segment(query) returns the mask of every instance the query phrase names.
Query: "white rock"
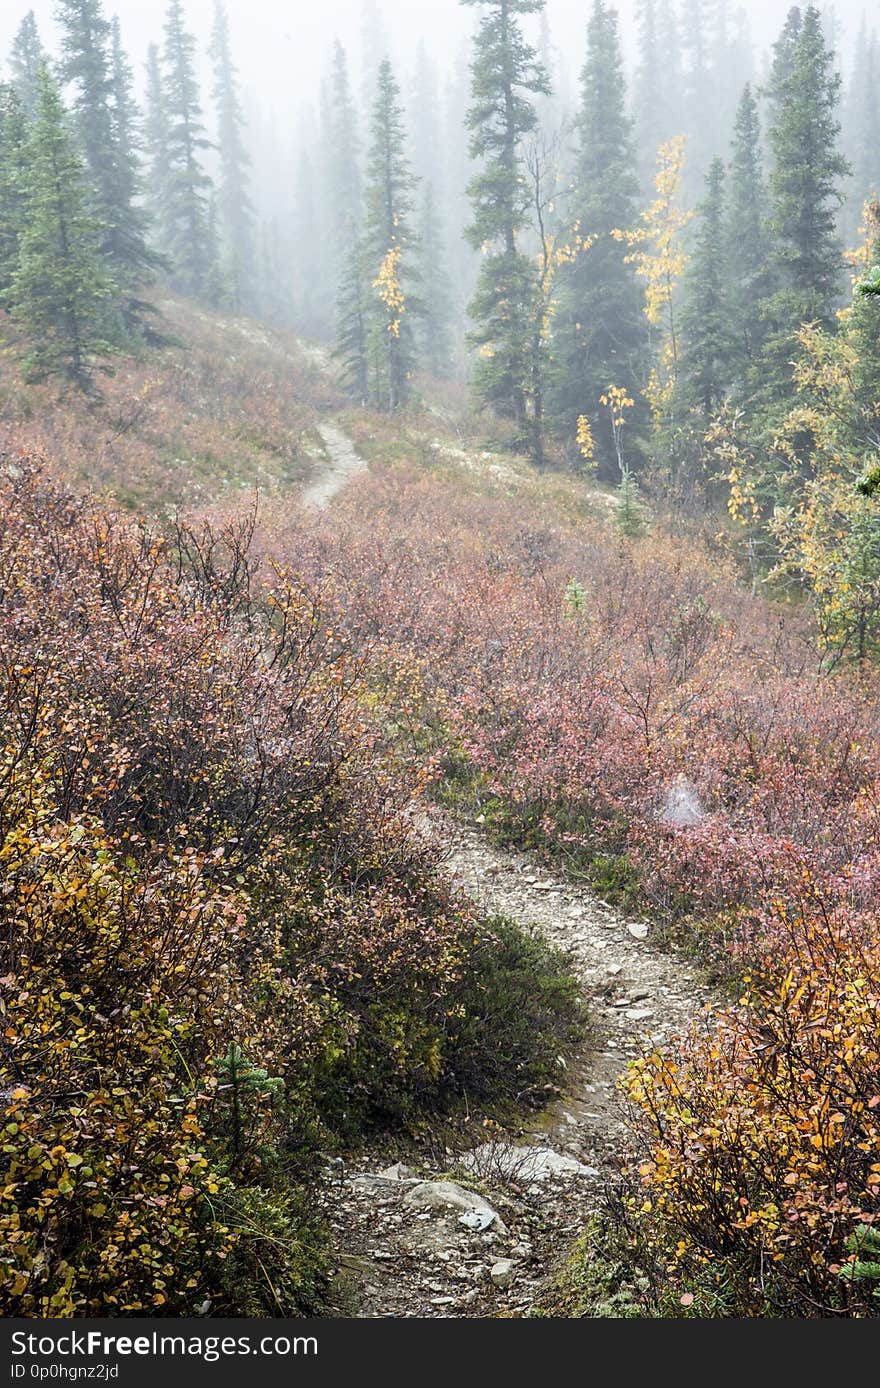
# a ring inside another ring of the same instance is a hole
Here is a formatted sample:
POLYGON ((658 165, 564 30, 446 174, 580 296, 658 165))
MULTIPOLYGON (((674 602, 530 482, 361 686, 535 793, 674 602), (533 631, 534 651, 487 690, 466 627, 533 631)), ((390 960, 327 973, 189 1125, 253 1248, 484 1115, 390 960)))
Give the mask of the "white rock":
POLYGON ((413 1168, 401 1162, 398 1162, 382 1170, 378 1174, 385 1179, 395 1181, 403 1181, 413 1178, 415 1174, 413 1168))
POLYGON ((508 1287, 514 1279, 515 1273, 515 1265, 512 1259, 500 1259, 492 1267, 490 1273, 491 1280, 495 1286, 501 1289, 508 1287))
POLYGON ((647 924, 642 922, 629 922, 627 925, 627 930, 632 937, 637 940, 643 940, 647 938, 649 933, 649 928, 647 924))
POLYGON ((632 1009, 626 1012, 627 1019, 633 1022, 639 1022, 649 1019, 655 1015, 653 1009, 632 1009))
MULTIPOLYGON (((450 1181, 423 1181, 409 1187, 403 1199, 404 1205, 425 1211, 435 1210, 445 1212, 475 1213, 488 1216, 488 1223, 485 1227, 493 1226, 503 1232, 505 1228, 497 1212, 478 1194, 450 1181)), ((416 1218, 425 1218, 424 1214, 416 1218)))

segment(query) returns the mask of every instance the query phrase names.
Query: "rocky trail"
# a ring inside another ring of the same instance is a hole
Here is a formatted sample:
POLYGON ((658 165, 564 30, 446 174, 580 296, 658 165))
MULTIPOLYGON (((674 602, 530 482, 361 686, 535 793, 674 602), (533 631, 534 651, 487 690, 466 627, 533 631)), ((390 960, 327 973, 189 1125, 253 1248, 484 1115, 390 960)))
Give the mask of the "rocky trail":
POLYGON ((568 1069, 568 1093, 542 1112, 522 1117, 523 1129, 509 1133, 485 1127, 476 1115, 471 1142, 457 1150, 390 1152, 386 1147, 331 1166, 323 1194, 326 1215, 334 1231, 341 1280, 347 1288, 347 1304, 338 1314, 365 1317, 490 1317, 527 1315, 535 1307, 560 1261, 615 1178, 632 1144, 615 1086, 622 1069, 647 1044, 659 1044, 682 1030, 708 1003, 708 994, 688 962, 655 947, 648 924, 627 920, 583 888, 544 870, 530 855, 493 848, 475 831, 463 829, 438 813, 431 831, 447 846, 447 871, 489 912, 502 913, 540 932, 570 953, 591 1013, 588 1041, 568 1069))
MULTIPOLYGON (((509 1132, 486 1126, 478 1113, 467 1126, 474 1135, 451 1146, 410 1143, 396 1151, 387 1144, 330 1164, 322 1191, 323 1210, 335 1237, 340 1316, 387 1318, 525 1316, 538 1306, 560 1262, 617 1176, 633 1145, 616 1086, 622 1070, 647 1045, 659 1045, 682 1031, 709 1003, 709 994, 688 962, 656 946, 648 923, 626 919, 584 887, 548 872, 529 854, 494 848, 479 834, 434 811, 428 832, 443 846, 448 873, 488 913, 503 914, 540 933, 569 953, 589 1009, 589 1037, 561 1080, 566 1094, 542 1111, 523 1115, 521 1129, 509 1132)), ((318 428, 327 459, 301 497, 304 505, 323 509, 367 465, 345 433, 325 420, 318 428)))
POLYGON ((301 501, 304 506, 320 509, 324 508, 352 478, 367 469, 368 464, 356 450, 350 438, 342 430, 324 421, 317 428, 326 456, 326 462, 318 465, 315 476, 301 494, 301 501))

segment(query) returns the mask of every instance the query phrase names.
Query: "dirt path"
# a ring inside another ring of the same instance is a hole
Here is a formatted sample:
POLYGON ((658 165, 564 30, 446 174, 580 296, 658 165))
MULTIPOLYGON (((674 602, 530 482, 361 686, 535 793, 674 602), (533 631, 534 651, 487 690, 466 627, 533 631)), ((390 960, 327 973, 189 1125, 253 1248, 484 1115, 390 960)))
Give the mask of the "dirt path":
POLYGON ((322 509, 332 500, 351 478, 366 470, 369 465, 357 452, 351 440, 343 431, 325 422, 316 427, 323 443, 327 461, 323 466, 319 465, 315 478, 303 491, 301 499, 304 506, 322 509))
POLYGON ((615 1085, 622 1069, 648 1039, 656 1045, 681 1030, 707 1003, 707 996, 688 962, 654 947, 648 926, 624 919, 585 890, 541 869, 529 855, 494 849, 478 835, 437 816, 435 832, 448 846, 448 867, 458 883, 488 910, 503 913, 540 931, 571 954, 589 1004, 592 1024, 589 1042, 569 1074, 569 1094, 502 1141, 486 1142, 486 1130, 478 1127, 470 1150, 402 1156, 419 1170, 400 1164, 401 1153, 375 1152, 346 1167, 338 1163, 326 1191, 327 1213, 335 1232, 340 1269, 350 1286, 353 1303, 345 1313, 368 1318, 525 1315, 537 1302, 565 1247, 573 1241, 626 1157, 630 1143, 615 1085), (467 1190, 475 1177, 489 1205, 467 1190))

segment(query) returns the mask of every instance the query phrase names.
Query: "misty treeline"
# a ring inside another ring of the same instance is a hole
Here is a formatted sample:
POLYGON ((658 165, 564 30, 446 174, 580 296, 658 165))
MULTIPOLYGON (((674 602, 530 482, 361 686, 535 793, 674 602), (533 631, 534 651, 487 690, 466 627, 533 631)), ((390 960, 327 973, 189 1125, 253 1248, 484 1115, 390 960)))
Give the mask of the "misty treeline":
MULTIPOLYGON (((47 54, 31 13, 17 31, 0 96, 0 302, 30 340, 26 370, 37 379, 56 373, 88 387, 115 352, 162 338, 147 286, 157 281, 223 310, 290 322, 306 335, 332 342, 354 398, 392 412, 407 402, 421 375, 469 377, 476 398, 510 423, 510 439, 540 464, 550 455, 591 465, 627 490, 661 458, 665 474, 685 490, 706 475, 706 455, 721 456, 736 488, 739 455, 776 436, 803 391, 803 324, 837 337, 850 291, 845 251, 877 233, 864 204, 880 187, 880 48, 864 21, 843 81, 828 24, 816 7, 792 8, 772 51, 756 61, 744 18, 723 0, 639 0, 636 65, 626 70, 615 9, 595 0, 587 16, 585 54, 577 84, 568 81, 541 0, 461 0, 474 14, 473 36, 449 71, 439 72, 423 43, 408 64, 391 64, 391 36, 375 3, 365 3, 355 79, 346 45, 337 40, 312 118, 304 117, 296 166, 274 168, 273 183, 290 185, 289 211, 260 188, 226 8, 218 2, 207 52, 211 89, 200 91, 200 54, 181 0, 171 0, 146 64, 142 110, 119 28, 100 0, 57 0, 60 52, 47 54)), ((738 514, 763 505, 753 477, 738 514)))

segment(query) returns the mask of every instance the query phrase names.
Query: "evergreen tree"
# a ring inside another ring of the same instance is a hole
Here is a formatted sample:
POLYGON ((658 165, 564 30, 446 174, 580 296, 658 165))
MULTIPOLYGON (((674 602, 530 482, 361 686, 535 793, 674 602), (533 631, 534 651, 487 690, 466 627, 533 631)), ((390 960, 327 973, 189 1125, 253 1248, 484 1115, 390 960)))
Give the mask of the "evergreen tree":
POLYGON ((119 325, 116 332, 123 337, 139 334, 152 310, 138 295, 138 288, 151 279, 159 261, 147 244, 147 217, 137 200, 139 189, 135 114, 131 92, 132 82, 130 69, 122 45, 118 22, 111 25, 104 16, 101 0, 57 0, 56 13, 61 32, 60 77, 72 87, 74 124, 89 175, 92 213, 101 230, 101 251, 120 290, 119 325))
POLYGON ((204 133, 195 66, 195 41, 185 28, 182 0, 170 0, 164 28, 163 73, 163 99, 166 124, 166 176, 163 192, 164 209, 163 222, 172 264, 172 284, 180 290, 197 296, 206 290, 212 268, 209 222, 211 180, 200 164, 200 153, 211 146, 204 133))
POLYGON ((25 196, 27 172, 27 127, 23 109, 16 88, 9 84, 0 84, 0 308, 9 310, 12 306, 12 282, 18 267, 22 237, 25 223, 25 196))
POLYGON ((684 304, 681 317, 683 339, 679 377, 684 404, 699 411, 708 426, 727 394, 731 348, 731 315, 728 299, 729 276, 725 253, 724 165, 721 159, 714 159, 706 177, 705 197, 698 211, 698 221, 692 256, 684 281, 684 304))
POLYGON ((731 376, 741 395, 754 387, 753 377, 762 356, 767 333, 767 322, 762 307, 773 293, 772 242, 768 225, 769 206, 763 168, 760 120, 757 103, 748 83, 743 91, 735 122, 730 165, 726 239, 727 297, 731 327, 731 376))
POLYGON ((468 46, 463 42, 458 51, 444 92, 442 149, 443 157, 442 203, 445 222, 451 233, 447 249, 452 286, 452 301, 457 363, 465 370, 465 338, 468 321, 467 308, 473 296, 480 264, 478 253, 468 240, 463 231, 470 217, 470 204, 467 191, 475 170, 469 151, 469 138, 466 126, 467 113, 470 102, 470 78, 468 66, 468 46))
POLYGON ((233 59, 227 11, 223 0, 215 0, 210 52, 214 70, 213 96, 216 106, 220 171, 218 180, 216 210, 217 216, 218 268, 223 298, 236 313, 252 306, 254 246, 253 210, 249 195, 249 158, 244 145, 243 132, 244 119, 239 92, 238 74, 233 59))
POLYGON ((339 287, 337 313, 337 340, 334 354, 340 365, 340 372, 344 386, 360 404, 367 405, 370 394, 370 325, 371 289, 367 272, 367 257, 364 244, 358 239, 352 244, 344 261, 339 287))
POLYGON ((377 405, 392 412, 407 401, 415 362, 413 320, 415 304, 413 296, 415 239, 410 224, 415 183, 406 155, 406 140, 398 85, 388 59, 379 68, 377 94, 372 117, 366 188, 365 269, 370 283, 369 348, 372 375, 371 394, 377 405))
POLYGON ((40 88, 40 74, 43 66, 48 66, 48 57, 40 39, 34 12, 30 10, 19 27, 13 41, 9 62, 12 84, 15 88, 25 116, 30 120, 36 113, 40 88))
POLYGON ((880 44, 876 31, 868 32, 864 14, 856 46, 852 76, 847 95, 844 129, 846 153, 852 168, 845 219, 846 232, 850 245, 854 242, 860 224, 863 205, 867 198, 880 193, 880 44))
POLYGON ((328 179, 329 232, 337 264, 342 264, 358 239, 363 215, 363 184, 361 170, 361 147, 356 110, 352 96, 346 51, 338 40, 335 44, 329 91, 327 136, 325 142, 325 157, 328 179))
POLYGON ((646 189, 651 184, 658 148, 672 136, 681 133, 684 127, 682 65, 677 21, 669 0, 637 0, 638 52, 633 96, 641 186, 646 189))
POLYGON ((431 181, 437 195, 442 187, 442 170, 438 83, 436 70, 428 52, 427 45, 421 40, 416 51, 416 60, 409 99, 407 121, 411 136, 413 170, 417 178, 431 181))
POLYGON ((148 49, 146 68, 146 99, 144 129, 144 148, 146 163, 145 193, 150 215, 150 226, 153 240, 161 245, 168 245, 168 227, 166 221, 170 175, 168 147, 168 118, 162 86, 159 46, 152 44, 148 49))
POLYGON ((84 165, 68 130, 65 111, 56 84, 44 66, 40 78, 38 104, 28 141, 26 203, 18 267, 11 286, 14 315, 34 341, 26 366, 35 380, 58 374, 85 391, 93 388, 95 370, 110 351, 105 330, 115 287, 102 266, 98 226, 90 214, 88 188, 84 165))
MULTIPOLYGON (((880 455, 880 295, 856 293, 847 324, 847 342, 854 352, 855 364, 853 368, 853 400, 857 415, 853 444, 862 449, 870 448, 875 456, 880 455)), ((863 211, 866 232, 865 267, 869 270, 880 265, 880 201, 876 197, 869 200, 863 211)))
POLYGON ((320 340, 326 336, 328 311, 325 262, 326 247, 322 220, 319 181, 310 149, 305 147, 300 153, 297 166, 293 222, 293 238, 295 249, 293 269, 293 305, 297 328, 307 338, 320 340))
POLYGON ((826 327, 832 326, 842 267, 841 249, 836 236, 836 210, 841 198, 839 187, 849 168, 836 147, 840 128, 836 114, 841 80, 834 68, 834 57, 826 45, 819 11, 811 5, 802 15, 793 9, 775 49, 770 91, 772 101, 769 137, 774 159, 770 183, 773 227, 780 287, 767 307, 773 328, 771 373, 783 394, 791 375, 788 363, 793 354, 793 335, 803 322, 816 322, 826 327))
POLYGON ((472 70, 472 104, 468 116, 472 157, 483 162, 469 187, 474 219, 466 232, 473 246, 484 250, 481 270, 470 313, 476 325, 468 340, 479 351, 473 380, 478 397, 518 424, 523 437, 527 430, 528 394, 535 288, 533 265, 520 247, 520 237, 529 220, 530 191, 522 168, 519 150, 522 140, 536 128, 537 118, 531 98, 547 94, 549 87, 533 48, 524 40, 520 17, 541 12, 544 0, 461 0, 465 5, 480 5, 484 10, 478 26, 472 70))
POLYGON ((416 339, 420 358, 431 375, 438 378, 450 375, 452 351, 450 335, 451 288, 446 267, 443 228, 433 186, 430 182, 425 182, 419 226, 418 249, 419 289, 419 312, 416 325, 416 339))
MULTIPOLYGON (((625 388, 627 394, 636 398, 645 367, 648 331, 642 307, 643 296, 632 268, 625 263, 626 248, 611 235, 615 229, 632 227, 636 219, 638 186, 631 122, 626 109, 625 81, 616 13, 601 0, 594 0, 588 27, 588 49, 581 79, 581 104, 576 123, 578 142, 569 220, 575 230, 575 257, 560 268, 557 287, 558 303, 554 337, 554 383, 552 409, 556 425, 566 439, 574 437, 579 417, 586 416, 592 431, 596 459, 602 472, 613 476, 617 466, 609 413, 600 406, 600 398, 612 382, 625 388)), ((629 425, 637 439, 645 416, 629 425)))

